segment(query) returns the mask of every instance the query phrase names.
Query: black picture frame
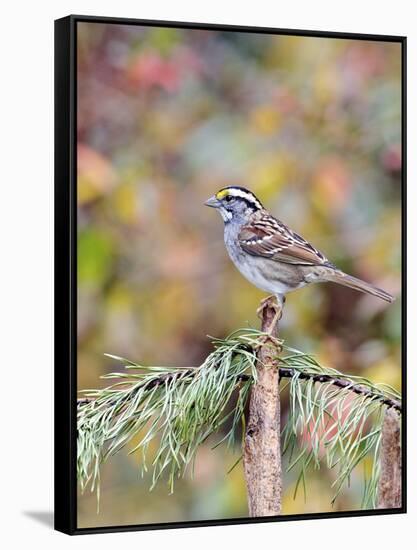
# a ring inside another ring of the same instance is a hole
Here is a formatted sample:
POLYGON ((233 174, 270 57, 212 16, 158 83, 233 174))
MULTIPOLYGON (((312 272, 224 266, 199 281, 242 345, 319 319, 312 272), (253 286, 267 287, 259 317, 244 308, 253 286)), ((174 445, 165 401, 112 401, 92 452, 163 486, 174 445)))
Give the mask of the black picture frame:
POLYGON ((407 415, 406 343, 406 185, 407 162, 406 131, 406 49, 407 41, 405 36, 396 36, 242 26, 133 19, 76 15, 71 15, 55 21, 55 285, 55 529, 71 535, 80 534, 222 525, 269 522, 406 513, 407 493, 406 441, 407 415), (403 394, 402 435, 402 507, 393 509, 287 515, 275 517, 226 519, 85 528, 77 528, 76 432, 77 344, 76 330, 77 314, 77 268, 76 237, 77 225, 76 202, 76 176, 77 172, 76 137, 77 86, 76 75, 77 26, 80 22, 101 23, 225 31, 234 32, 258 33, 313 37, 340 38, 371 41, 398 42, 401 46, 402 58, 402 252, 402 372, 403 394))

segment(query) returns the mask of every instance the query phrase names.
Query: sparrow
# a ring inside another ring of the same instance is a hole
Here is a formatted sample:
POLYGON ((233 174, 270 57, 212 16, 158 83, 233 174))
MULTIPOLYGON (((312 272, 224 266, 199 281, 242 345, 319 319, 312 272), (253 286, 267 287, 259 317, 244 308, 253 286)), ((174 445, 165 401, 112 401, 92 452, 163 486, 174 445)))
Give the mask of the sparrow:
POLYGON ((276 297, 281 311, 287 293, 314 283, 332 282, 375 296, 392 304, 395 298, 391 294, 367 282, 345 273, 328 260, 326 256, 305 239, 267 211, 257 197, 248 189, 238 186, 229 186, 219 190, 216 194, 207 200, 204 204, 218 210, 224 222, 224 242, 231 260, 244 277, 258 288, 276 297))

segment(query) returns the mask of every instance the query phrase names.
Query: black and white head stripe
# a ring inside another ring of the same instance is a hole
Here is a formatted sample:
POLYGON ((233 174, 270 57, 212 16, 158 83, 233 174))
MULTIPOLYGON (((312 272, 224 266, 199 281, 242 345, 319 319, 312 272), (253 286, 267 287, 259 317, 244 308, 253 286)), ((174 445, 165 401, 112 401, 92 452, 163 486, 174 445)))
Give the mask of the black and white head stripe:
POLYGON ((264 209, 261 203, 253 193, 246 189, 242 187, 236 186, 230 186, 219 190, 215 197, 219 200, 227 199, 227 197, 232 197, 239 198, 245 201, 248 206, 256 210, 264 209))

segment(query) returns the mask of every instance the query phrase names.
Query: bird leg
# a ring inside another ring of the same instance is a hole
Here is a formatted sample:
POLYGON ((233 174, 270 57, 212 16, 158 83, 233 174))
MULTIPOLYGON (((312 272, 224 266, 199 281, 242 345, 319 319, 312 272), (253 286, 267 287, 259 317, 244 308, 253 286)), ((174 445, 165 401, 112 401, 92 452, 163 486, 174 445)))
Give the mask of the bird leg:
POLYGON ((272 295, 263 299, 260 306, 257 310, 257 313, 261 320, 264 329, 266 324, 265 335, 260 338, 259 346, 264 345, 268 340, 274 344, 277 348, 281 348, 281 342, 277 339, 275 335, 277 331, 277 322, 281 319, 283 311, 283 305, 285 301, 285 296, 278 296, 272 295))

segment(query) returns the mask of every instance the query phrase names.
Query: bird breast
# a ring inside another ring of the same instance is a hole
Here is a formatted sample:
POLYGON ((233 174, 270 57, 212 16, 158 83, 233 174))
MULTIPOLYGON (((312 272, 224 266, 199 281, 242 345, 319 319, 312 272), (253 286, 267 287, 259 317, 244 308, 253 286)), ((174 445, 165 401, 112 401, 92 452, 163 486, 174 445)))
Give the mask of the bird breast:
POLYGON ((226 248, 231 259, 243 276, 258 288, 270 294, 285 294, 296 287, 300 287, 300 279, 292 280, 295 274, 293 266, 288 267, 262 257, 257 256, 253 256, 243 251, 239 243, 238 236, 241 227, 234 227, 230 223, 225 226, 224 240, 226 248), (289 267, 290 273, 285 273, 289 267))

